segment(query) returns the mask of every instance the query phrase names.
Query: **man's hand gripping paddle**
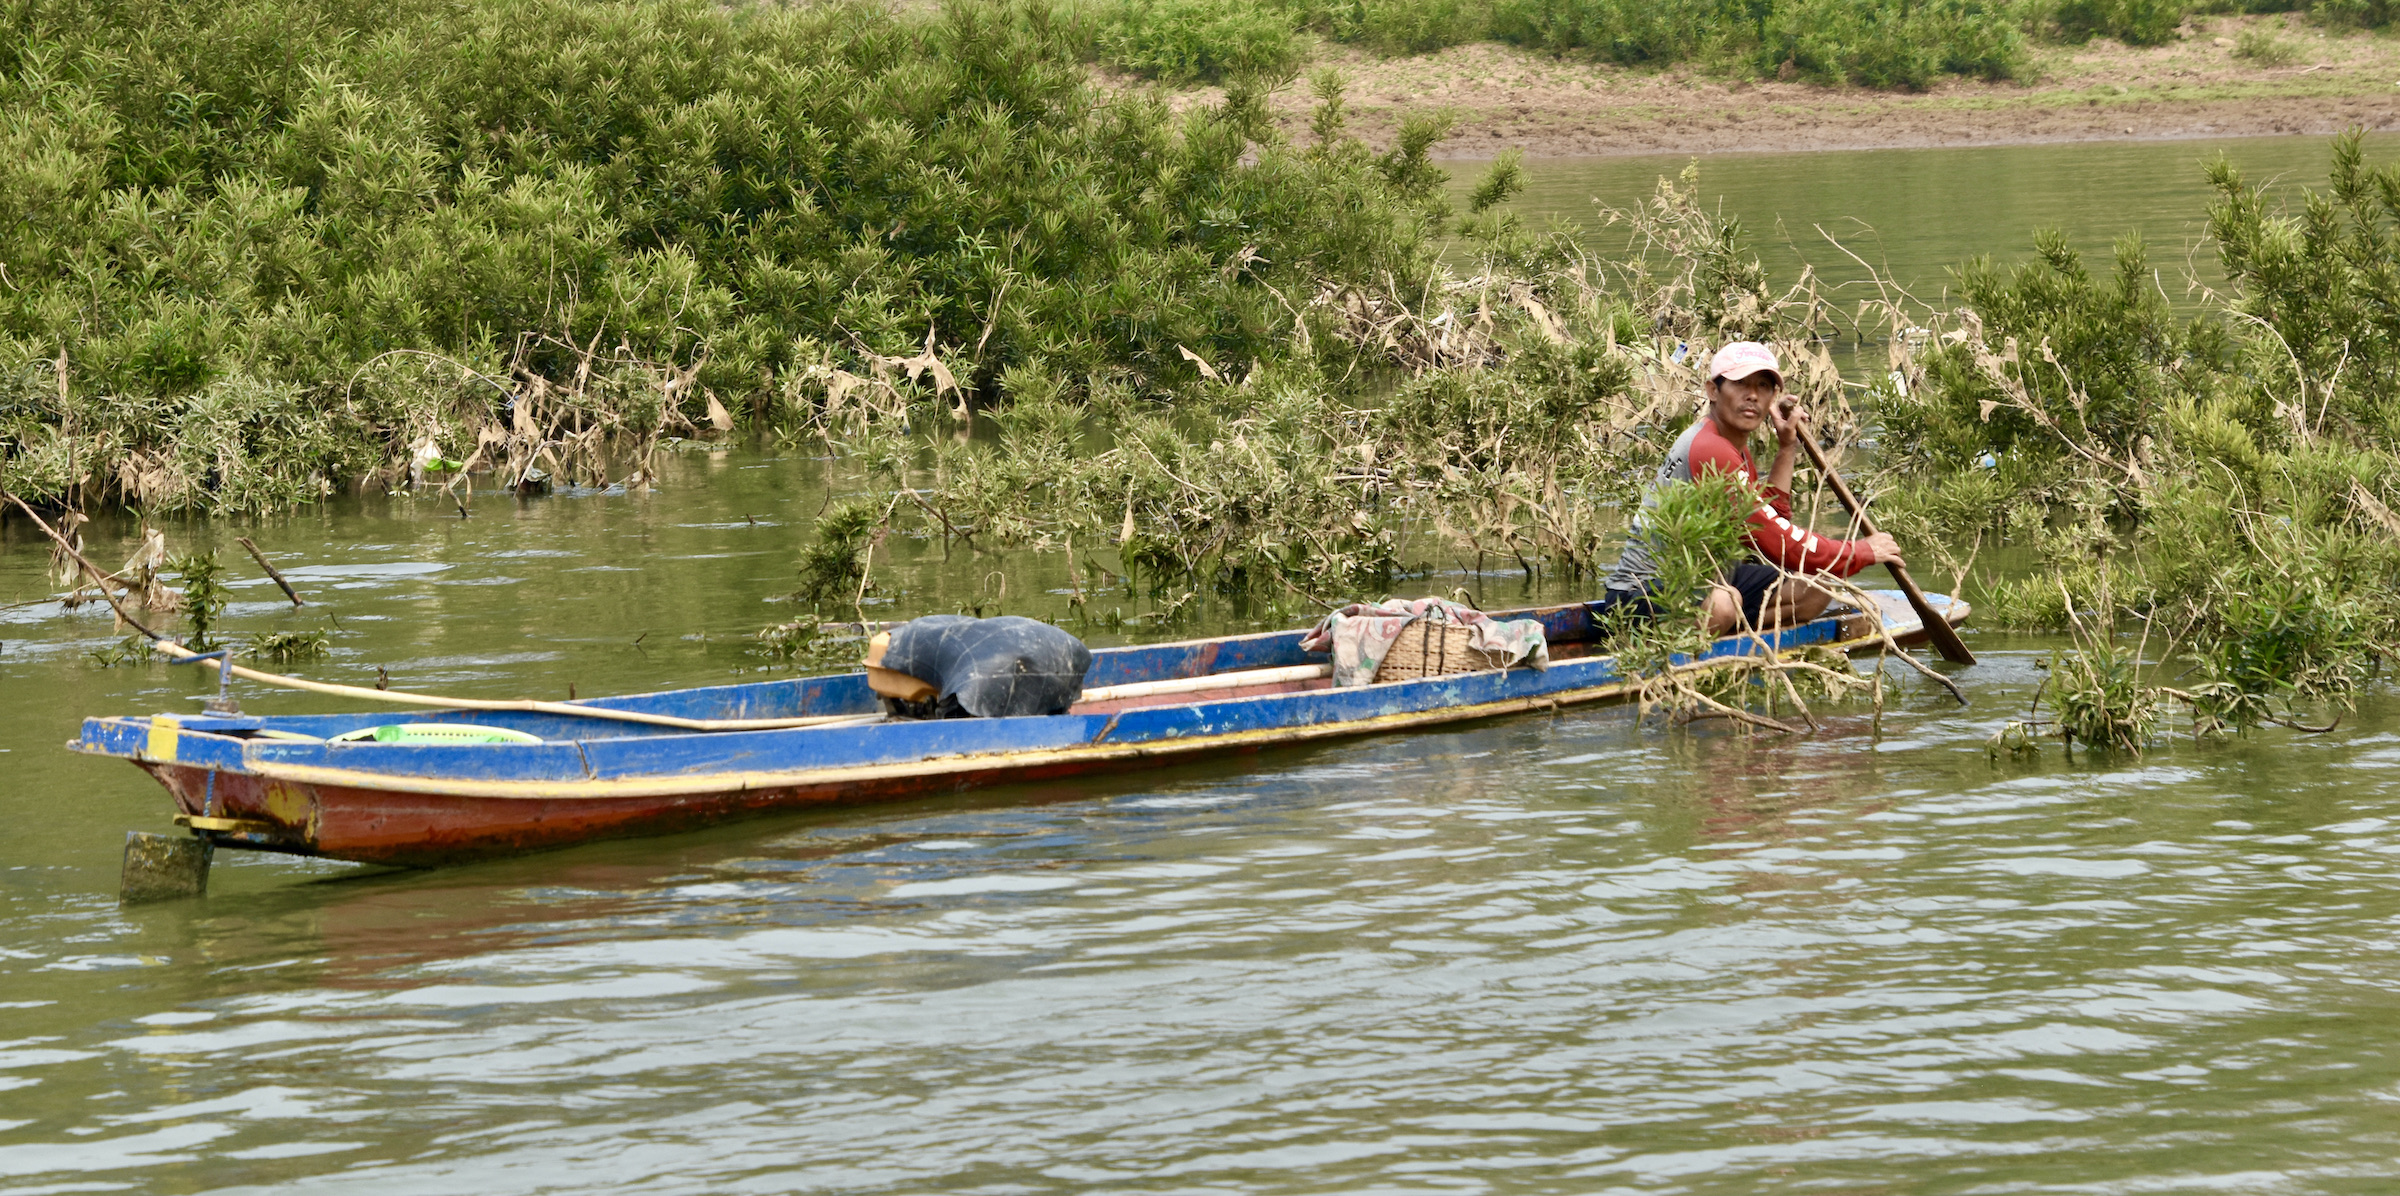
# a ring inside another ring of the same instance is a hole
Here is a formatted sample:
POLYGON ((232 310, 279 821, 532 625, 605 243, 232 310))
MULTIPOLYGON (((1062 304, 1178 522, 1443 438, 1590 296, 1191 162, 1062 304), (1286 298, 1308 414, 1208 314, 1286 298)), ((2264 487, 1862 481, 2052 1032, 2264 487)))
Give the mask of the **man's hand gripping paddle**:
MULTIPOLYGON (((1901 563, 1888 562, 1884 565, 1906 597, 1938 652, 1945 660, 1971 666, 1976 660, 1943 614, 1935 610, 1901 563)), ((1866 535, 1876 535, 1878 530, 1866 509, 1827 461, 1806 422, 1801 421, 1798 438, 1811 462, 1866 535)))

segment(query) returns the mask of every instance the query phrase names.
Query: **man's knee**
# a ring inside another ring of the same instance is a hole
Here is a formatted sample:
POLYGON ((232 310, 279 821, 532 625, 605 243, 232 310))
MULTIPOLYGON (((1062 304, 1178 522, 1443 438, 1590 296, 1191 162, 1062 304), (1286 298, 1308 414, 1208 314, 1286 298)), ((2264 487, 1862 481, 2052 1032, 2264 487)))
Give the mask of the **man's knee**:
POLYGON ((1717 585, 1711 587, 1702 610, 1702 623, 1708 634, 1720 636, 1730 633, 1740 624, 1742 616, 1742 601, 1740 592, 1728 586, 1717 585))
POLYGON ((1789 610, 1794 622, 1805 622, 1816 618, 1831 604, 1832 596, 1829 592, 1812 584, 1791 579, 1784 585, 1788 594, 1789 610))
POLYGON ((1824 611, 1831 601, 1830 593, 1797 576, 1787 575, 1778 580, 1762 595, 1757 622, 1762 630, 1794 626, 1812 620, 1824 611))

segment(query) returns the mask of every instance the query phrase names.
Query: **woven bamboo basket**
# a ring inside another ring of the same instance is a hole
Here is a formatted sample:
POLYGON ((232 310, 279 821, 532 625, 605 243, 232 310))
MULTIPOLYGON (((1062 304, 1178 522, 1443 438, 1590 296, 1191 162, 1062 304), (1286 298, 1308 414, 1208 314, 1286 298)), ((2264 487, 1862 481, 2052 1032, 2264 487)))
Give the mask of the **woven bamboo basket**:
POLYGON ((1405 627, 1379 665, 1374 678, 1378 682, 1415 679, 1502 668, 1508 663, 1505 655, 1483 651, 1472 647, 1473 630, 1467 626, 1419 618, 1405 627))

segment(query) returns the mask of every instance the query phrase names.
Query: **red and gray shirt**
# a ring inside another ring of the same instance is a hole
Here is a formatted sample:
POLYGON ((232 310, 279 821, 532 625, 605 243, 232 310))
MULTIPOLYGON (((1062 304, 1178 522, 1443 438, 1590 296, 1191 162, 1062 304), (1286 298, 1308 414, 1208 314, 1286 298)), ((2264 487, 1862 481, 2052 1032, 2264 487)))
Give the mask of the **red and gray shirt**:
MULTIPOLYGON (((1873 556, 1864 542, 1822 537, 1791 522, 1789 496, 1781 489, 1759 486, 1754 460, 1746 446, 1725 437, 1712 419, 1704 416, 1677 439, 1644 499, 1644 510, 1654 505, 1660 488, 1715 474, 1738 476, 1755 504, 1747 517, 1749 543, 1760 557, 1790 572, 1804 573, 1823 572, 1846 578, 1873 564, 1873 556)), ((1606 584, 1609 589, 1642 593, 1658 572, 1641 514, 1636 513, 1625 548, 1606 584)))

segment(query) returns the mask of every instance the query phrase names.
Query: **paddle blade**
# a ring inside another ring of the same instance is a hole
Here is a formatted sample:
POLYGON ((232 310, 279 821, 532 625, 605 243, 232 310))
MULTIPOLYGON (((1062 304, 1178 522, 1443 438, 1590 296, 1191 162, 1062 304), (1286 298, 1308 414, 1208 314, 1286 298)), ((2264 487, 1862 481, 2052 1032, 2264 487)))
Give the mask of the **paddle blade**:
POLYGON ((1937 652, 1947 661, 1964 665, 1973 665, 1977 661, 1943 613, 1935 609, 1901 565, 1887 564, 1887 568, 1907 598, 1937 652))

